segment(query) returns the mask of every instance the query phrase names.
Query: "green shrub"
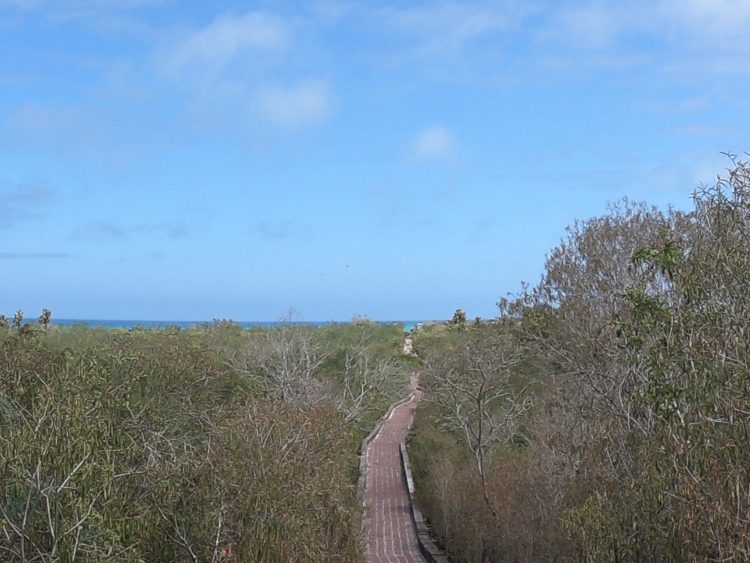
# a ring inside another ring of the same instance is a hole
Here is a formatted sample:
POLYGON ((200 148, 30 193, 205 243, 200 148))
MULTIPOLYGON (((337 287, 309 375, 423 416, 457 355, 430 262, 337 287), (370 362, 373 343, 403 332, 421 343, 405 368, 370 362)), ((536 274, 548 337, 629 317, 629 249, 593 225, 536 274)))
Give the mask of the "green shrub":
MULTIPOLYGON (((542 281, 515 299, 501 301, 501 327, 527 361, 521 378, 530 380, 535 406, 519 424, 527 441, 494 450, 487 464, 485 484, 469 478, 463 470, 471 465, 470 450, 457 432, 440 441, 435 439, 451 390, 425 386, 425 391, 444 395, 430 402, 441 409, 420 407, 413 445, 417 487, 429 518, 457 560, 658 561, 750 560, 750 472, 750 376, 750 330, 750 165, 736 160, 727 178, 694 194, 695 209, 689 213, 667 212, 628 202, 613 208, 609 214, 572 225, 565 240, 550 253, 542 281), (483 549, 478 553, 463 545, 465 536, 483 549)), ((435 349, 456 350, 455 334, 433 334, 416 343, 419 353, 428 359, 435 349)))
MULTIPOLYGON (((114 330, 53 327, 39 333, 9 330, 0 336, 0 561, 123 561, 359 561, 362 552, 360 510, 356 495, 358 449, 362 432, 403 389, 408 374, 397 363, 400 351, 392 346, 390 331, 372 340, 357 340, 361 327, 341 328, 341 350, 331 355, 331 362, 307 374, 321 392, 314 401, 302 404, 261 390, 254 373, 239 369, 237 359, 268 351, 253 343, 269 343, 288 329, 247 331, 223 323, 189 330, 114 330), (336 356, 354 353, 351 341, 364 342, 357 351, 374 363, 391 362, 387 381, 363 397, 361 415, 347 420, 338 402, 345 379, 336 356)), ((326 329, 304 329, 311 345, 337 341, 326 329)), ((271 357, 251 359, 259 366, 275 360, 271 357)))

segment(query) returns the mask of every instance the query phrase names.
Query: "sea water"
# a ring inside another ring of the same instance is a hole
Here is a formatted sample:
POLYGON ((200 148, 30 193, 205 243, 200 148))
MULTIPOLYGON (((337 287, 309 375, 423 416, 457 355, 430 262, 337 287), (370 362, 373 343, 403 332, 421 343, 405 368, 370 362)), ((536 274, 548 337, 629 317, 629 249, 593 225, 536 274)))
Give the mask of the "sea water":
MULTIPOLYGON (((119 329, 130 329, 138 327, 148 329, 160 329, 176 327, 185 329, 212 323, 210 321, 148 320, 119 320, 97 319, 59 319, 53 318, 52 324, 62 326, 84 325, 91 327, 119 329)), ((255 328, 270 328, 286 324, 293 324, 305 326, 320 327, 335 324, 349 324, 344 322, 322 321, 311 321, 287 323, 276 321, 232 321, 244 329, 255 328)), ((376 324, 386 325, 395 324, 401 324, 405 332, 409 332, 418 325, 421 321, 377 321, 376 324)))

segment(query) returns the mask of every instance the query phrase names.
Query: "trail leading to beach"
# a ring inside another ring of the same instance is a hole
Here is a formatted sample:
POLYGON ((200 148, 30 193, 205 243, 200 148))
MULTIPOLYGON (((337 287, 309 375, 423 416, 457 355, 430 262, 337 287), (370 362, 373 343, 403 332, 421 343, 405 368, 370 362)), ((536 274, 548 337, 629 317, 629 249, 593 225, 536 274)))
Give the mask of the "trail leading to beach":
POLYGON ((366 510, 365 525, 368 537, 366 559, 367 563, 424 563, 424 559, 418 549, 415 531, 411 517, 408 495, 399 457, 399 444, 404 441, 417 404, 422 392, 418 390, 416 377, 411 381, 414 394, 410 400, 395 407, 367 449, 366 480, 364 495, 366 510))

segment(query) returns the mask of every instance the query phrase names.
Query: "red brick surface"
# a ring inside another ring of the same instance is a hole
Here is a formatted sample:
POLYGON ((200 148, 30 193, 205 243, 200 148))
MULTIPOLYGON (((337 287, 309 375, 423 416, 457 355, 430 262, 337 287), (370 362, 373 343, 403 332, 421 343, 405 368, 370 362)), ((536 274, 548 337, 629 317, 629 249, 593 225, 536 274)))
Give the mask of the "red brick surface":
POLYGON ((364 499, 366 510, 365 526, 368 536, 366 559, 367 563, 425 563, 417 547, 416 535, 410 515, 409 500, 404 477, 401 469, 399 455, 399 444, 404 441, 419 395, 396 407, 377 435, 368 445, 364 499))

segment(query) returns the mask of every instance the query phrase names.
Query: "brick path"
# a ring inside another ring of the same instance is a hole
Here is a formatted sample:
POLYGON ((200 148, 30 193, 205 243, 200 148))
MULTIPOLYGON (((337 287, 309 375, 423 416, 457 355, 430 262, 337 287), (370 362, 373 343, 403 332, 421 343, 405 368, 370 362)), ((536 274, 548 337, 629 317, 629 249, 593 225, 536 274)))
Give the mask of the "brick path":
POLYGON ((367 563, 425 563, 418 549, 415 531, 412 523, 406 485, 399 460, 399 444, 404 440, 421 392, 415 390, 415 396, 411 400, 396 407, 377 435, 368 445, 364 498, 366 509, 365 525, 368 535, 366 558, 367 563))

